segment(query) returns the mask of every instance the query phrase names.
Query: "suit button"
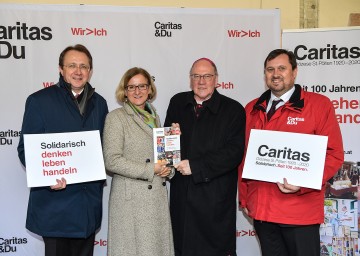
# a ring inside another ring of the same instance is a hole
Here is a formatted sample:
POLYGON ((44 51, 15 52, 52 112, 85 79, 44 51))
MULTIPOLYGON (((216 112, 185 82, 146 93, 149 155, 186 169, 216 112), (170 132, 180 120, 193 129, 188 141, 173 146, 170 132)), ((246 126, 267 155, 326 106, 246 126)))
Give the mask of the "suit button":
POLYGON ((166 182, 165 181, 161 183, 163 184, 161 185, 166 186, 166 182))
POLYGON ((150 161, 150 159, 146 159, 146 163, 149 163, 150 161))
POLYGON ((148 185, 148 188, 149 190, 152 189, 152 185, 148 185))

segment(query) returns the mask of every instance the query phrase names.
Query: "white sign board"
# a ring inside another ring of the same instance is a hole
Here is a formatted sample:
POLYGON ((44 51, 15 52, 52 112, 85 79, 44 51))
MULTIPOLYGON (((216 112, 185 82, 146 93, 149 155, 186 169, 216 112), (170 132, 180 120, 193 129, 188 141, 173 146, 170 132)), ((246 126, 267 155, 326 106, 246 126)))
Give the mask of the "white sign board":
POLYGON ((321 189, 327 145, 328 137, 324 136, 295 133, 274 131, 252 129, 250 135, 243 172, 243 178, 251 179, 270 182, 279 182, 283 183, 283 179, 286 178, 289 184, 304 187, 316 189, 321 189))
POLYGON ((107 179, 106 176, 99 130, 94 131, 63 133, 33 134, 24 134, 25 155, 26 165, 27 183, 28 187, 50 186, 56 184, 56 179, 65 178, 68 184, 107 179))

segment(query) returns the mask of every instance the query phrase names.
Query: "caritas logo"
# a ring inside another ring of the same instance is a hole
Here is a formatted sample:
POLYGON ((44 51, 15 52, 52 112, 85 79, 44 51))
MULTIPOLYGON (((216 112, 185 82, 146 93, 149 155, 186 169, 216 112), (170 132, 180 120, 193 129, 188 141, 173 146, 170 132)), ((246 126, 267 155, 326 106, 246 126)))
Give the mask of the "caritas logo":
POLYGON ((218 83, 216 86, 217 89, 222 89, 229 90, 234 89, 234 84, 231 82, 220 82, 222 83, 218 83))
POLYGON ((15 237, 8 238, 0 237, 0 254, 4 253, 8 253, 17 252, 17 246, 22 246, 28 243, 27 238, 23 238, 15 237))

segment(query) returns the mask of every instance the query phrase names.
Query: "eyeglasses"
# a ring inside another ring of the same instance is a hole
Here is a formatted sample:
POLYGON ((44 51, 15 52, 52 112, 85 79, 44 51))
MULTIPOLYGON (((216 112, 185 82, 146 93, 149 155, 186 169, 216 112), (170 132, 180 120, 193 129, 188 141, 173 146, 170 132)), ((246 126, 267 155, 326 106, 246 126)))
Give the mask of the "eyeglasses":
POLYGON ((70 71, 74 71, 78 69, 79 68, 81 72, 86 72, 90 70, 90 67, 86 65, 83 64, 77 65, 74 63, 72 63, 68 65, 64 65, 64 67, 68 68, 70 71))
POLYGON ((149 85, 147 84, 141 84, 137 85, 131 85, 125 86, 125 89, 128 91, 132 92, 136 90, 136 88, 140 90, 141 91, 142 91, 147 89, 149 85))
POLYGON ((202 77, 205 81, 209 81, 216 75, 211 74, 207 74, 201 75, 197 74, 193 74, 189 76, 195 81, 200 81, 202 77))

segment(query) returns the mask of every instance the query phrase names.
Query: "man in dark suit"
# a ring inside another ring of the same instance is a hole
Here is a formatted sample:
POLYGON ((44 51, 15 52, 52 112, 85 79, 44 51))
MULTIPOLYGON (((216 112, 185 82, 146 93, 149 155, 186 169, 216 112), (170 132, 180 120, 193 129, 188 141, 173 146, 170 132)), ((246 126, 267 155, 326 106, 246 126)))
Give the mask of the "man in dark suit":
MULTIPOLYGON (((25 156, 23 134, 30 134, 74 132, 96 130, 102 134, 105 118, 108 112, 107 104, 104 98, 95 92, 93 87, 88 83, 92 73, 92 56, 86 47, 82 45, 76 45, 65 48, 60 55, 59 62, 60 79, 56 85, 43 89, 30 95, 27 100, 23 120, 21 135, 18 147, 18 156, 25 167, 25 156)), ((102 198, 104 181, 98 181, 67 185, 65 178, 54 181, 54 186, 31 188, 29 200, 26 224, 27 229, 43 237, 45 244, 45 256, 92 256, 94 247, 95 231, 100 227, 102 215, 102 198)))

